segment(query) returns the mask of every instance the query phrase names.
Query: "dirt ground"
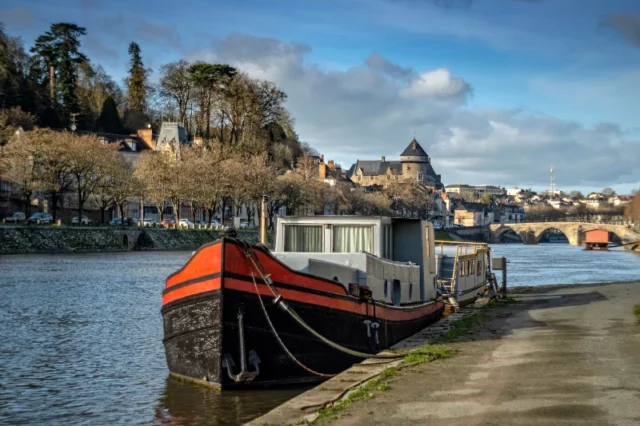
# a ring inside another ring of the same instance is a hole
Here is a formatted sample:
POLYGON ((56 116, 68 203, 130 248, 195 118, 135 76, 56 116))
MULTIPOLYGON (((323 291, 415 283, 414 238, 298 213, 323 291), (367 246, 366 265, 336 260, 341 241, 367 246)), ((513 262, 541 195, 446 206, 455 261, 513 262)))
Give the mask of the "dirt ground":
POLYGON ((640 325, 633 311, 635 305, 640 304, 640 282, 619 284, 523 289, 520 303, 486 309, 487 321, 474 329, 466 336, 448 345, 460 351, 455 357, 404 370, 395 377, 389 390, 376 393, 374 398, 356 402, 331 424, 342 425, 401 425, 405 424, 492 425, 640 425, 640 325))

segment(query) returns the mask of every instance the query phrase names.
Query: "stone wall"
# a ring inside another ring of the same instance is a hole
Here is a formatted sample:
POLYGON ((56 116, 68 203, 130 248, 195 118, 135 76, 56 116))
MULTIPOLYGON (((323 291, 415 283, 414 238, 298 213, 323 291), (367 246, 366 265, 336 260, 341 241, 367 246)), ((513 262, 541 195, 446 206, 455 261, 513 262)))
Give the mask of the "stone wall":
MULTIPOLYGON (((0 254, 55 253, 120 251, 141 250, 194 250, 202 245, 215 240, 219 238, 219 231, 209 230, 151 229, 91 227, 18 226, 0 226, 0 254)), ((255 243, 259 241, 257 230, 238 230, 238 238, 255 243)), ((274 242, 271 232, 269 236, 270 246, 274 242)))

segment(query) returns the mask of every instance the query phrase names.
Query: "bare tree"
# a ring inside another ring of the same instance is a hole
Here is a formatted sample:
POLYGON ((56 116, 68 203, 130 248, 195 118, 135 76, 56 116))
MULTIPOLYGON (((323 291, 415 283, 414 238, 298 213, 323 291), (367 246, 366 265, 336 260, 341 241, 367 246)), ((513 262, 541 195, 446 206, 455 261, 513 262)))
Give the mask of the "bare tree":
POLYGON ((107 154, 107 151, 113 151, 118 148, 114 145, 104 145, 97 137, 89 135, 81 136, 71 134, 68 139, 69 159, 69 172, 72 176, 74 188, 76 192, 79 224, 81 221, 84 205, 89 198, 99 187, 101 182, 100 177, 103 157, 107 154))
POLYGON ((36 133, 30 132, 20 137, 14 137, 6 148, 7 172, 5 178, 19 188, 24 210, 28 217, 31 213, 31 200, 32 196, 39 188, 41 184, 40 179, 40 167, 43 161, 44 155, 41 144, 41 140, 36 133))
POLYGON ((189 69, 190 64, 184 59, 161 66, 160 86, 162 95, 176 103, 178 110, 178 118, 185 126, 188 132, 190 131, 189 121, 187 117, 187 112, 193 100, 193 80, 190 78, 189 69))

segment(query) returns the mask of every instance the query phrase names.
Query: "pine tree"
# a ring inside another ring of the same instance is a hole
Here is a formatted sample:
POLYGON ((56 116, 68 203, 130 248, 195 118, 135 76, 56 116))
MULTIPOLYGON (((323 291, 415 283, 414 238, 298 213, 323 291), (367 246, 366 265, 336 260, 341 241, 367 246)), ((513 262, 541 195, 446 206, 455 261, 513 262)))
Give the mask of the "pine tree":
POLYGON ((102 107, 101 113, 97 121, 96 126, 98 131, 110 133, 117 133, 122 132, 123 126, 119 116, 116 103, 112 96, 108 96, 105 100, 102 107))
POLYGON ((69 113, 78 111, 78 100, 76 94, 77 66, 83 62, 88 62, 88 58, 79 51, 80 45, 79 37, 86 34, 86 29, 71 23, 56 23, 51 25, 51 29, 36 39, 35 44, 31 51, 39 55, 44 61, 49 69, 49 76, 50 96, 53 104, 59 103, 66 121, 69 113))
POLYGON ((131 42, 129 46, 128 52, 130 56, 130 63, 129 76, 126 81, 127 89, 127 109, 132 112, 145 113, 147 108, 147 71, 144 67, 142 60, 140 47, 137 43, 131 42))

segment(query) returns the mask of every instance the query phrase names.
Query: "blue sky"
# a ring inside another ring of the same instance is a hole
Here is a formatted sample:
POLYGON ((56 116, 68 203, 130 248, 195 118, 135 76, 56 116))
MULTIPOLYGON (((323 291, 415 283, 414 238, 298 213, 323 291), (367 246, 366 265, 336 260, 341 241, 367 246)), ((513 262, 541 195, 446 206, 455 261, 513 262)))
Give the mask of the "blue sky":
POLYGON ((545 187, 550 165, 555 166, 558 186, 588 190, 611 186, 623 192, 640 186, 637 110, 640 97, 640 2, 636 0, 458 0, 450 8, 435 0, 238 0, 231 2, 192 0, 181 5, 171 1, 73 0, 3 0, 0 15, 8 33, 21 36, 28 45, 53 22, 72 21, 89 29, 82 48, 119 81, 126 71, 127 45, 132 39, 140 42, 146 63, 157 70, 161 64, 180 58, 232 62, 253 76, 272 79, 287 91, 301 138, 347 166, 359 159, 397 156, 415 133, 446 183, 460 182, 545 187), (379 68, 364 64, 373 52, 386 62, 379 68), (406 89, 423 76, 420 95, 409 95, 406 89), (387 72, 393 66, 408 72, 400 80, 387 72), (448 73, 430 73, 441 68, 448 73), (342 92, 330 93, 332 87, 342 92))

